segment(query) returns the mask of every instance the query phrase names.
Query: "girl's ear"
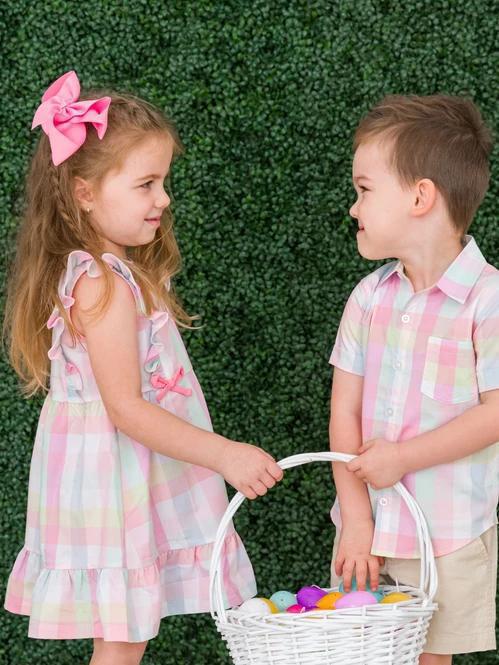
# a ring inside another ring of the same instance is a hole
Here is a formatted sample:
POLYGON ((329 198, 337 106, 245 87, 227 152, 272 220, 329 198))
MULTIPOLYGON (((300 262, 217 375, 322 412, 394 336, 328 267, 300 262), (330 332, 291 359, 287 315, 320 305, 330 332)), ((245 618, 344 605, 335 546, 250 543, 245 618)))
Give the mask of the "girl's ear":
POLYGON ((74 184, 74 195, 77 202, 80 207, 85 210, 93 203, 93 191, 90 183, 79 177, 75 177, 74 184))
POLYGON ((433 181, 427 178, 420 179, 422 180, 417 181, 414 187, 414 195, 412 209, 412 214, 417 217, 422 216, 430 212, 434 205, 437 197, 438 191, 433 181))

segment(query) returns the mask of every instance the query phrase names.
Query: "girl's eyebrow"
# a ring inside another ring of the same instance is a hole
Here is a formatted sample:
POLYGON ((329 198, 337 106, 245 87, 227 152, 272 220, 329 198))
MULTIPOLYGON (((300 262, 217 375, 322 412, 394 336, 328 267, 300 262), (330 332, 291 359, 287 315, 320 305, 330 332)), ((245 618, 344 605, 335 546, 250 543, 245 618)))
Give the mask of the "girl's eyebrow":
POLYGON ((136 181, 150 179, 161 179, 163 176, 156 174, 151 174, 147 175, 137 178, 136 181))

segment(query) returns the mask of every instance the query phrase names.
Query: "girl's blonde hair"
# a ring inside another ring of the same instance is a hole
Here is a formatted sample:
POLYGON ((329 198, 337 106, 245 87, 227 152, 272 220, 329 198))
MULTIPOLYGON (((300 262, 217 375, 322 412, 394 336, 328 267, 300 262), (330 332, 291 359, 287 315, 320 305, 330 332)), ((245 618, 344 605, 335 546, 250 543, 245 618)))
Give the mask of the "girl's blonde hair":
MULTIPOLYGON (((96 89, 80 94, 80 100, 93 99, 107 95, 111 98, 106 135, 100 141, 92 125, 87 125, 87 138, 79 150, 58 166, 53 165, 48 137, 42 133, 34 153, 26 178, 24 210, 18 234, 16 254, 11 264, 2 337, 8 341, 9 360, 23 383, 22 391, 28 396, 47 391, 50 363, 47 354, 51 344, 51 331, 45 326, 55 305, 59 308, 75 345, 79 336, 59 298, 58 287, 69 253, 80 249, 89 252, 100 266, 104 279, 103 295, 90 312, 96 319, 105 311, 113 294, 113 279, 110 267, 100 256, 105 251, 101 238, 89 222, 88 216, 79 206, 74 195, 74 179, 78 176, 92 183, 97 190, 106 174, 121 167, 129 151, 151 136, 166 137, 174 142, 174 156, 182 152, 182 146, 174 125, 160 110, 147 102, 130 94, 96 89)), ((164 287, 180 269, 180 255, 173 231, 173 217, 168 207, 164 212, 154 241, 147 245, 128 248, 129 266, 141 288, 148 316, 157 307, 166 307, 179 324, 188 326, 194 318, 187 315, 173 291, 164 287)))

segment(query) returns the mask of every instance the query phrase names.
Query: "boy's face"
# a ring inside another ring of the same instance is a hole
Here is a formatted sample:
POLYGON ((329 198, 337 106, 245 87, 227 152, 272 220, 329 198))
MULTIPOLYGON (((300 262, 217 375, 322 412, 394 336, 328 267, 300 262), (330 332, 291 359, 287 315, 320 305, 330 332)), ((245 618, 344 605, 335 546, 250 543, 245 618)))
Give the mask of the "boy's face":
POLYGON ((357 234, 358 251, 364 258, 374 260, 389 258, 400 258, 411 243, 411 226, 409 222, 413 196, 410 188, 402 187, 399 179, 389 166, 389 142, 384 143, 377 139, 372 139, 357 148, 354 157, 352 179, 358 198, 350 209, 350 215, 357 220, 359 227, 357 234))

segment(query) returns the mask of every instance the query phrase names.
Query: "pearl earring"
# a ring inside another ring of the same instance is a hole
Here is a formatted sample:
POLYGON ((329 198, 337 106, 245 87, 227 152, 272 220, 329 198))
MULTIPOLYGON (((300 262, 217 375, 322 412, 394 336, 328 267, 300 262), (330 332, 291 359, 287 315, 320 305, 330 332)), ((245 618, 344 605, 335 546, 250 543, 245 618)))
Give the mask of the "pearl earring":
POLYGON ((91 212, 91 209, 90 208, 86 208, 86 212, 89 213, 91 212))

